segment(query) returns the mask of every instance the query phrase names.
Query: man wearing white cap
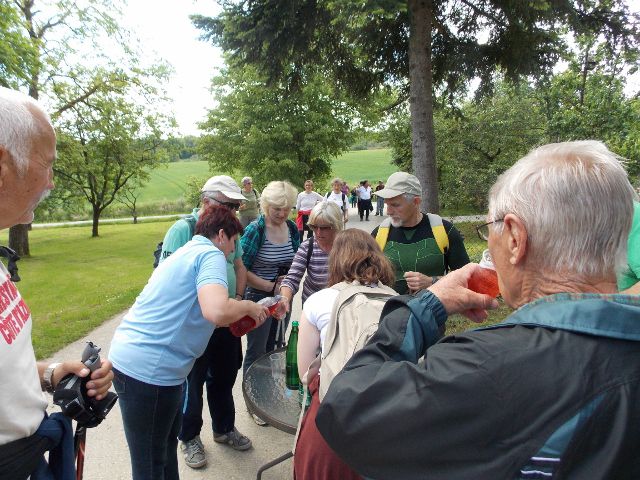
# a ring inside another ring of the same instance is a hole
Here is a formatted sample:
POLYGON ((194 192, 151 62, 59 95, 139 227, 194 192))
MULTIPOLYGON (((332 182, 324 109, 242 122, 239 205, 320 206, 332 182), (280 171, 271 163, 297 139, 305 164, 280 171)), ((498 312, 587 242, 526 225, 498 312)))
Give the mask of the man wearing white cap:
MULTIPOLYGON (((239 369, 242 364, 242 350, 240 338, 232 335, 227 327, 217 327, 214 331, 203 355, 197 359, 188 378, 188 385, 183 412, 183 421, 179 437, 186 464, 192 468, 202 468, 207 462, 200 434, 203 423, 202 414, 203 386, 206 382, 208 404, 212 420, 214 440, 240 451, 249 449, 252 445, 250 439, 240 433, 235 427, 235 408, 232 391, 239 369)), ((163 243, 161 261, 165 259, 190 240, 193 235, 195 224, 204 207, 209 204, 220 205, 237 211, 245 198, 236 182, 230 176, 220 175, 212 177, 206 182, 201 191, 201 208, 195 208, 190 216, 177 221, 166 233, 163 243)), ((243 250, 237 239, 234 252, 227 259, 227 273, 229 294, 230 298, 242 299, 246 284, 246 269, 242 261, 243 250)))
POLYGON ((384 253, 392 262, 396 270, 396 282, 393 288, 401 294, 418 291, 429 287, 441 276, 452 270, 457 269, 470 262, 463 242, 463 238, 453 224, 434 214, 423 214, 420 209, 422 190, 419 180, 414 175, 404 172, 396 172, 390 176, 384 188, 375 193, 381 198, 385 199, 388 217, 372 233, 384 253))

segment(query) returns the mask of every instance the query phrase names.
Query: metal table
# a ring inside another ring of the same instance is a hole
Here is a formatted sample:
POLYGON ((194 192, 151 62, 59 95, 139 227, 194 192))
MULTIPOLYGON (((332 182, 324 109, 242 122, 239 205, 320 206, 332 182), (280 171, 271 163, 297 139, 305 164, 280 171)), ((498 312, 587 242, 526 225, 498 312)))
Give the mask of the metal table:
MULTIPOLYGON (((285 348, 279 348, 260 357, 248 368, 243 381, 243 395, 249 410, 263 419, 272 426, 287 433, 295 435, 301 407, 298 401, 298 390, 288 390, 285 384, 285 373, 284 369, 275 379, 272 373, 269 355, 278 352, 285 352, 285 348)), ((293 452, 290 451, 262 466, 257 473, 257 479, 260 480, 264 471, 293 456, 293 452)))

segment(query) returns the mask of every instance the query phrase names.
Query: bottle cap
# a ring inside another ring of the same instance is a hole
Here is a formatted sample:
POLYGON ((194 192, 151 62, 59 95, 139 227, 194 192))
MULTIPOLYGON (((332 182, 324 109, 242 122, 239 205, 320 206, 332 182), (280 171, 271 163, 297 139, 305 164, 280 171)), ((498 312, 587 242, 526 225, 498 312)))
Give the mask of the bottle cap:
POLYGON ((299 322, 297 321, 292 321, 292 326, 299 326, 299 322))

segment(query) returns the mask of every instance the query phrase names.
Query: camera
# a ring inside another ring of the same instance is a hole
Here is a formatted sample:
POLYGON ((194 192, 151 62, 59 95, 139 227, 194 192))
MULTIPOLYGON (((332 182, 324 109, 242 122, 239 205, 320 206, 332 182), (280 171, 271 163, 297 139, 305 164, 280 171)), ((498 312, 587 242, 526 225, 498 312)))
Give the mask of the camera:
POLYGON ((107 392, 106 396, 100 400, 88 396, 86 387, 91 375, 101 364, 99 353, 101 349, 89 341, 83 352, 81 362, 92 372, 82 379, 74 374, 70 374, 61 379, 54 391, 53 402, 61 408, 63 414, 77 421, 78 425, 89 428, 99 425, 113 407, 118 397, 114 392, 107 392))

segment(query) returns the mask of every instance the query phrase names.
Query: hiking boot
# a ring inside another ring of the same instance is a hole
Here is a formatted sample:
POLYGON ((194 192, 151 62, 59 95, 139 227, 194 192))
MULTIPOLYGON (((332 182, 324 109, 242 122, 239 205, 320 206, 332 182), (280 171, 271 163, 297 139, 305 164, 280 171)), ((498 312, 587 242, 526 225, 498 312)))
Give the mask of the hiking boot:
POLYGON ((225 434, 214 434, 214 441, 218 443, 225 444, 230 446, 234 449, 240 451, 248 450, 252 445, 251 440, 247 437, 243 435, 234 427, 233 430, 225 434))
POLYGON ((184 456, 186 465, 195 469, 200 468, 206 465, 207 461, 202 442, 199 435, 186 442, 181 442, 181 450, 184 456))

